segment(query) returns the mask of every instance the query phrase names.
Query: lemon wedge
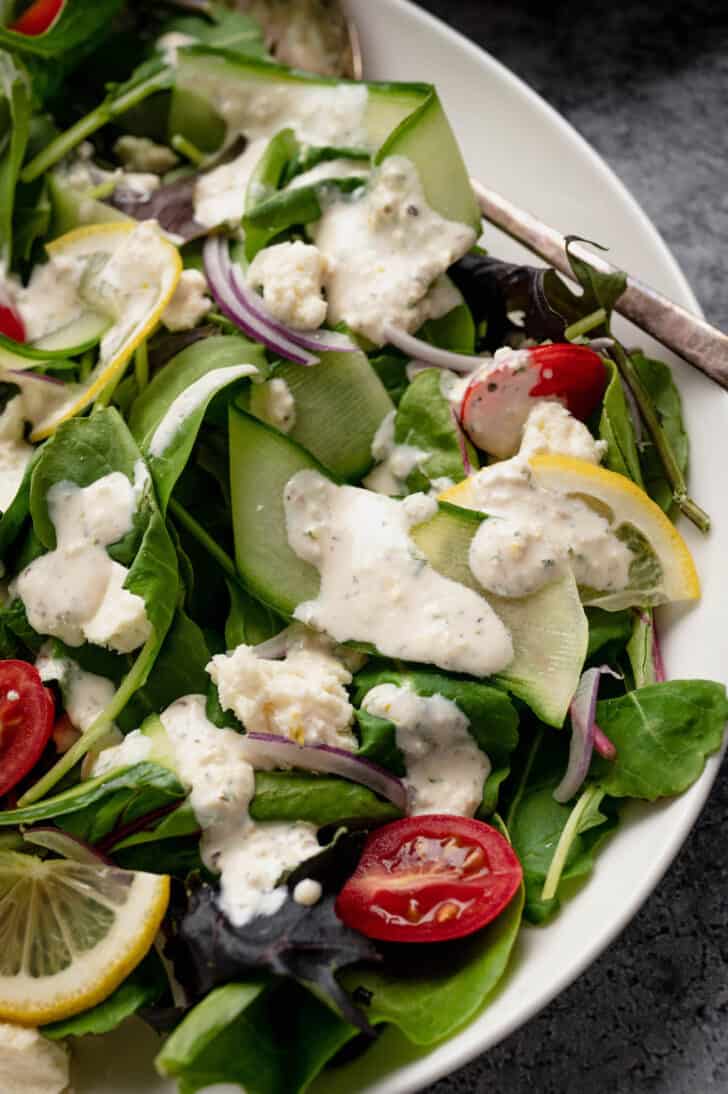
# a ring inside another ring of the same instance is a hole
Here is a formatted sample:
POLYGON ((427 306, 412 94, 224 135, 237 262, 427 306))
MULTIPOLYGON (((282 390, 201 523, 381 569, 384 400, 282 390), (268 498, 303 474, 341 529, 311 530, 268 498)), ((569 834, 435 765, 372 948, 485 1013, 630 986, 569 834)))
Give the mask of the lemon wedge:
POLYGON ((60 859, 41 859, 31 855, 9 851, 0 853, 0 1019, 27 1026, 36 1026, 67 1018, 104 1000, 139 963, 154 941, 169 901, 169 877, 122 870, 113 866, 60 859))
MULTIPOLYGON (((573 457, 555 454, 533 455, 529 463, 535 484, 544 489, 567 495, 575 495, 607 517, 614 533, 634 552, 635 560, 630 568, 630 580, 626 589, 605 593, 589 589, 581 589, 583 603, 612 610, 633 606, 650 606, 667 602, 696 600, 700 595, 700 584, 694 561, 684 539, 660 507, 638 486, 625 476, 573 457)), ((466 508, 477 508, 476 474, 442 493, 439 499, 466 508)))
POLYGON ((178 283, 182 268, 179 252, 164 236, 152 222, 114 222, 78 227, 48 244, 46 248, 51 262, 76 287, 78 311, 87 310, 109 316, 110 325, 101 338, 98 362, 84 383, 67 384, 63 402, 35 425, 30 439, 35 442, 46 438, 64 421, 83 410, 122 372, 135 349, 155 328, 178 283))

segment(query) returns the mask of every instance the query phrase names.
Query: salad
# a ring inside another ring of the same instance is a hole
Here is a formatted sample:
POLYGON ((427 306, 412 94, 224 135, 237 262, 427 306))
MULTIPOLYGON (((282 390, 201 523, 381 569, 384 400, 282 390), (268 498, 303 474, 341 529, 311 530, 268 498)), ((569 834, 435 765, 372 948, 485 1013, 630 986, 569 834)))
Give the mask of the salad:
POLYGON ((576 292, 551 270, 507 263, 490 253, 458 145, 432 85, 356 82, 289 69, 272 60, 255 19, 218 4, 133 5, 117 0, 34 0, 0 7, 0 1088, 56 1094, 70 1089, 73 1046, 82 1037, 105 1035, 136 1014, 160 1034, 156 1069, 186 1093, 235 1082, 251 1094, 293 1094, 368 1047, 389 1024, 417 1046, 436 1045, 487 1006, 527 925, 547 924, 587 878, 627 799, 666 799, 690 787, 721 742, 728 705, 721 683, 666 679, 653 609, 701 596, 695 564, 674 520, 681 513, 707 533, 710 519, 687 493, 688 440, 670 367, 614 337, 610 317, 626 282, 571 256, 576 292))

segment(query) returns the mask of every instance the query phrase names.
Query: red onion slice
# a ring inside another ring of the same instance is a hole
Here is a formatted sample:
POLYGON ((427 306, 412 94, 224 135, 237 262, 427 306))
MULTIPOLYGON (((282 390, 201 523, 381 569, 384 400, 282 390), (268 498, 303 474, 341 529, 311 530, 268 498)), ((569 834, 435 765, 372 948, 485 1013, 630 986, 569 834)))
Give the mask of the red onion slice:
POLYGON ((390 801, 405 814, 407 810, 407 795, 405 787, 401 780, 379 765, 355 755, 345 750, 325 745, 314 746, 300 745, 290 739, 268 734, 249 734, 245 735, 245 748, 250 762, 255 765, 256 761, 264 761, 315 772, 333 774, 365 786, 390 801))
POLYGON ((318 358, 302 349, 283 335, 279 334, 271 328, 270 324, 259 319, 243 306, 233 291, 231 265, 225 244, 217 237, 209 236, 203 247, 203 257, 206 275, 211 292, 222 313, 248 336, 266 346, 279 356, 301 365, 312 365, 318 363, 318 358))
POLYGON ((467 374, 473 372, 484 363, 484 358, 474 355, 459 354, 441 349, 411 335, 391 324, 387 324, 384 329, 384 334, 388 342, 399 349, 410 357, 431 367, 445 368, 460 373, 467 374))
POLYGON ((580 789, 588 773, 594 748, 607 759, 615 759, 616 749, 610 740, 597 725, 595 718, 600 678, 605 674, 620 678, 608 665, 587 669, 582 675, 569 708, 572 732, 567 769, 561 781, 552 794, 556 801, 564 803, 570 800, 580 789))
POLYGON ((359 348, 350 338, 339 332, 321 330, 303 331, 284 325, 269 312, 258 293, 246 282, 239 267, 230 263, 231 287, 239 302, 260 321, 269 325, 271 329, 301 347, 316 352, 326 351, 353 352, 359 348))

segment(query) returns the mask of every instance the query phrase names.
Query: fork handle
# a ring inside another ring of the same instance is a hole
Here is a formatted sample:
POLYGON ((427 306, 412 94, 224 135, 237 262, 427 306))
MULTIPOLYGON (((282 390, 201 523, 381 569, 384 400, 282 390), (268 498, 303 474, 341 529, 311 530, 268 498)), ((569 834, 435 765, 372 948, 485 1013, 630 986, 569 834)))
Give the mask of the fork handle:
MULTIPOLYGON (((615 307, 616 311, 726 389, 728 389, 728 336, 638 279, 628 275, 626 288, 615 307)), ((496 192, 489 189, 473 178, 471 183, 481 211, 485 219, 525 246, 562 273, 573 279, 564 237, 558 232, 496 192)), ((617 268, 578 243, 569 245, 574 254, 588 262, 597 270, 604 273, 617 273, 617 268)))

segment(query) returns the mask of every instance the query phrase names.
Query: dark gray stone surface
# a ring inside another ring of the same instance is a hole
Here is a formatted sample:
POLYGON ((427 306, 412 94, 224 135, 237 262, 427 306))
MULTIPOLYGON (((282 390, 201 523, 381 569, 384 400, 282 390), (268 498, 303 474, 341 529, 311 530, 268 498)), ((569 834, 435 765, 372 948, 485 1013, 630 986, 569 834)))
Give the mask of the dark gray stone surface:
MULTIPOLYGON (((509 0, 422 0, 425 7, 488 49, 564 114, 607 160, 653 219, 678 258, 711 321, 728 327, 728 5, 722 0, 683 3, 570 0, 557 4, 509 0)), ((429 1094, 715 1094, 728 1091, 728 869, 725 834, 728 829, 728 787, 722 775, 699 823, 669 874, 626 931, 590 970, 537 1018, 474 1063, 432 1087, 429 1094)))

